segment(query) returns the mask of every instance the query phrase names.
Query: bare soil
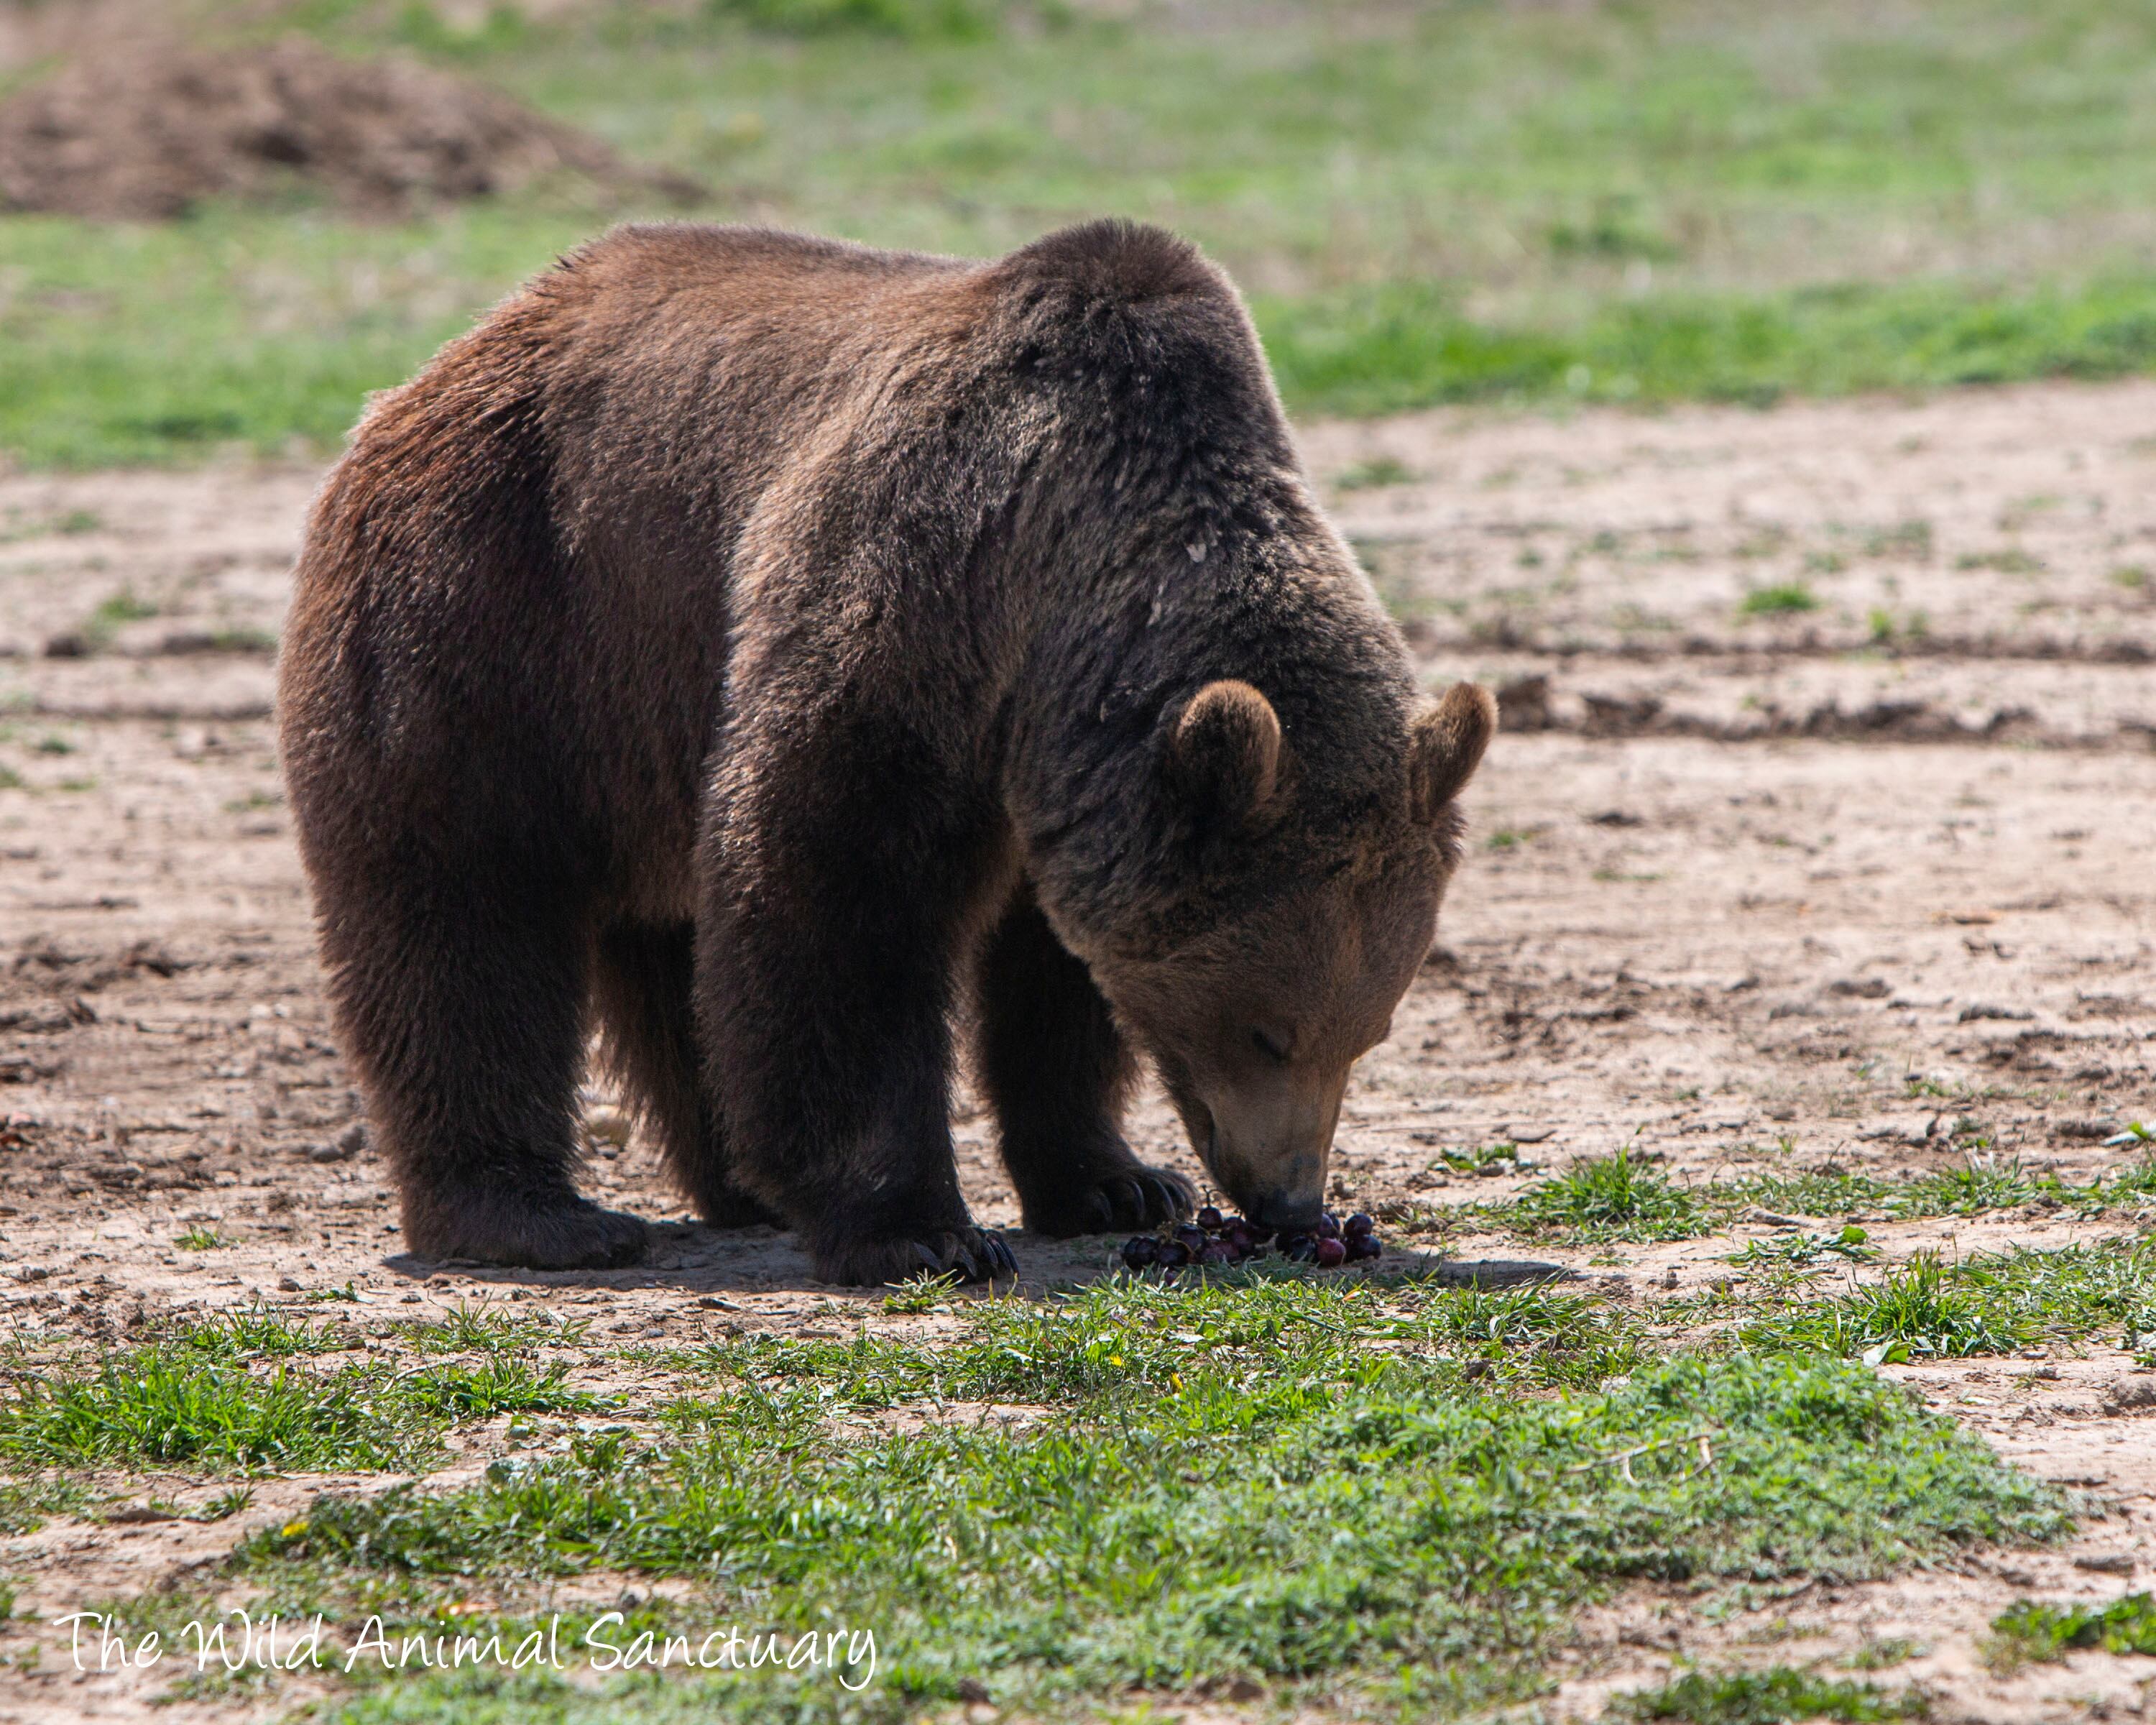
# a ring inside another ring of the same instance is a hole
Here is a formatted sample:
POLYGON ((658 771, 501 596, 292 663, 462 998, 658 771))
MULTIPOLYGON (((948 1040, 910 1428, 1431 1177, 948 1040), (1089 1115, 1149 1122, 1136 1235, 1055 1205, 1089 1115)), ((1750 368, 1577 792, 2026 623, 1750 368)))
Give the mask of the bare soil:
MULTIPOLYGON (((1332 496, 1414 634, 1431 685, 1466 675, 1506 685, 1508 726, 1472 791, 1476 847, 1445 914, 1440 946, 1353 1089, 1337 1155, 1337 1199, 1367 1208, 1499 1198, 1522 1180, 1451 1173, 1439 1153, 1510 1138, 1546 1169, 1628 1145, 1691 1180, 1830 1165, 1890 1174, 1955 1165, 1973 1119, 2002 1156, 2084 1177, 2130 1157, 2099 1142, 2126 1121, 2156 1117, 2156 383, 1779 408, 1516 418, 1456 413, 1309 430, 1309 457, 1332 496), (1748 592, 1802 584, 1814 609, 1745 610, 1748 592)), ((650 1265, 608 1275, 548 1275, 434 1266, 404 1256, 372 1153, 326 1160, 358 1108, 326 1023, 270 726, 270 657, 312 471, 227 468, 203 473, 0 477, 0 762, 19 783, 0 793, 0 1327, 119 1341, 148 1316, 349 1290, 386 1320, 484 1300, 525 1300, 593 1319, 598 1342, 890 1320, 858 1292, 820 1287, 784 1235, 714 1233, 691 1222, 642 1142, 593 1158, 590 1189, 666 1224, 650 1265), (199 1224, 234 1243, 185 1252, 175 1237, 199 1224)), ((2156 1429, 2130 1357, 2111 1347, 1888 1371, 2038 1474, 2075 1483, 2095 1511, 2059 1553, 2004 1553, 1875 1585, 1804 1587, 1710 1621, 1679 1595, 1644 1588, 1591 1616, 1565 1661, 1556 1712, 1591 1719, 1610 1692, 1660 1679, 1673 1658, 1807 1661, 1904 1635, 1926 1650, 1884 1681, 1922 1680, 1942 1720, 2138 1718, 2156 1662, 2089 1653, 2002 1678, 1979 1656, 1984 1626, 2015 1597, 2114 1598, 2156 1568, 2156 1429)), ((247 1516, 209 1526, 61 1520, 0 1550, 35 1611, 172 1582, 325 1482, 270 1481, 247 1516)), ((1726 1278, 1733 1239, 1572 1252, 1456 1229, 1396 1241, 1464 1259, 1552 1257, 1586 1273, 1609 1298, 1650 1298, 1726 1278)), ((2065 1243, 2126 1230, 2025 1209, 2002 1217, 1867 1225, 1890 1255, 2065 1243)), ((121 1679, 76 1679, 50 1649, 38 1674, 0 1673, 0 1720, 134 1717, 149 1696, 121 1679)), ((1027 1292, 1101 1273, 1115 1243, 1018 1238, 1027 1292)), ((985 1119, 961 1109, 962 1173, 985 1221, 1017 1224, 985 1119)), ((1193 1166, 1157 1098, 1136 1119, 1142 1150, 1193 1166)))
POLYGON ((196 49, 160 41, 116 49, 110 40, 97 42, 58 72, 0 102, 0 208, 116 220, 171 218, 210 198, 276 198, 311 193, 352 213, 382 217, 424 205, 480 198, 563 177, 610 192, 637 186, 693 197, 688 182, 633 169, 598 137, 530 110, 501 93, 400 56, 352 59, 296 37, 265 47, 196 49))

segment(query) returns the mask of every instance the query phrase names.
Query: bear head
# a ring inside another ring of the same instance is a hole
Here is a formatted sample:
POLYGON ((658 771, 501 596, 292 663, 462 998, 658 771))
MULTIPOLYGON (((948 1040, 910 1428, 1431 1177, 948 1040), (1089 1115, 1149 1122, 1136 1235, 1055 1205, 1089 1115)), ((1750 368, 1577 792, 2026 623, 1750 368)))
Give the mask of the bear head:
POLYGON ((1198 926, 1140 942, 1088 942, 1088 965, 1126 1029, 1149 1054, 1202 1161, 1214 1181, 1256 1221, 1287 1231, 1306 1230, 1321 1215, 1330 1150, 1351 1065, 1389 1033, 1391 1015, 1430 950, 1441 896, 1459 858, 1462 820, 1455 802, 1497 728, 1496 704, 1487 691, 1464 683, 1408 713, 1383 752, 1386 767, 1347 808, 1312 791, 1322 768, 1298 757, 1267 696, 1248 682, 1224 679, 1204 685, 1168 720, 1158 762, 1161 804, 1178 834, 1194 897, 1210 907, 1198 926))

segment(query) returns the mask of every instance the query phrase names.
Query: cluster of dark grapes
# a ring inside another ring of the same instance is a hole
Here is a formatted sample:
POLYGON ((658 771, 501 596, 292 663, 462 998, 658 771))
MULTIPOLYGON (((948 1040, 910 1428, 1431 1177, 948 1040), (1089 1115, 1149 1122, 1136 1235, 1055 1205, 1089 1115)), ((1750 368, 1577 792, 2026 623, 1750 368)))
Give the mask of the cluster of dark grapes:
POLYGON ((1201 1207, 1194 1220, 1159 1235, 1140 1235, 1127 1240, 1122 1250, 1122 1261, 1131 1269, 1178 1269, 1192 1264, 1227 1266, 1265 1255, 1275 1241, 1288 1260, 1327 1267, 1378 1258, 1383 1251, 1372 1217, 1358 1211, 1342 1221, 1327 1212, 1311 1232, 1284 1235, 1239 1216, 1226 1216, 1214 1205, 1201 1207))

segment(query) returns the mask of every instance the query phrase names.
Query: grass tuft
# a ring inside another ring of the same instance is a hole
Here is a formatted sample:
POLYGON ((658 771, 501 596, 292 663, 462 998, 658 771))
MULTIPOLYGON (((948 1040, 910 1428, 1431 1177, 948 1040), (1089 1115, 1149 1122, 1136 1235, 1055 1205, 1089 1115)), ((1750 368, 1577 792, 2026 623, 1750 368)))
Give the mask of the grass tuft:
POLYGON ((1927 1700, 1913 1688, 1892 1695, 1868 1682, 1829 1679, 1787 1666, 1763 1671, 1687 1672, 1654 1690, 1622 1697, 1618 1716, 1643 1721, 1676 1721, 1686 1725, 1796 1725, 1796 1721, 1833 1721, 1851 1725, 1922 1718, 1929 1713, 1927 1700))
POLYGON ((0 1461, 29 1466, 181 1466, 213 1471, 370 1470, 415 1466, 438 1453, 442 1433, 451 1424, 520 1411, 591 1412, 602 1404, 566 1384, 566 1368, 493 1358, 478 1368, 441 1364, 399 1374, 372 1364, 316 1374, 280 1358, 264 1371, 231 1363, 214 1343, 207 1349, 156 1345, 110 1359, 92 1376, 18 1376, 0 1403, 0 1461))
POLYGON ((1531 1231, 1562 1230, 1585 1240, 1654 1241, 1691 1238, 1713 1230, 1716 1224, 1708 1209, 1696 1194, 1675 1185, 1657 1168, 1622 1150, 1612 1156, 1581 1160, 1563 1173, 1545 1179, 1496 1212, 1502 1218, 1531 1231))
POLYGON ((1820 602, 1810 588, 1801 582, 1792 582, 1756 588, 1747 593, 1738 606, 1740 614, 1748 617, 1804 614, 1818 609, 1820 602))
POLYGON ((2100 1607, 2051 1604, 2021 1600, 1994 1620, 1986 1656, 1997 1666, 2009 1671, 2025 1663, 2060 1661, 2071 1651, 2097 1648, 2116 1654, 2156 1655, 2156 1601, 2148 1594, 2132 1594, 2100 1607))

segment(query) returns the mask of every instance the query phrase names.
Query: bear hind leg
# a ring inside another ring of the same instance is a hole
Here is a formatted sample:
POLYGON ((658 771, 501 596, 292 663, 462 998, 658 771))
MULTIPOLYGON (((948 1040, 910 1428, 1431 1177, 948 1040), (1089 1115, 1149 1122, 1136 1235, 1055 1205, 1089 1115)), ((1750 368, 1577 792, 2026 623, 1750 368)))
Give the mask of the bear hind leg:
POLYGON ((675 927, 617 924, 601 933, 593 983, 606 1065, 616 1077, 646 1129, 656 1134, 675 1181, 710 1226, 727 1229, 762 1224, 784 1226, 782 1218, 734 1183, 719 1121, 701 1077, 693 1020, 693 927, 685 923, 675 927))
POLYGON ((601 1209, 577 1192, 574 1103, 583 1063, 588 941, 578 910, 543 893, 463 893, 434 880, 398 880, 393 890, 369 891, 346 878, 322 881, 320 896, 328 980, 342 1040, 367 1098, 369 1116, 399 1192, 407 1245, 418 1255, 557 1270, 614 1266, 635 1261, 645 1250, 646 1229, 639 1218, 601 1209))

